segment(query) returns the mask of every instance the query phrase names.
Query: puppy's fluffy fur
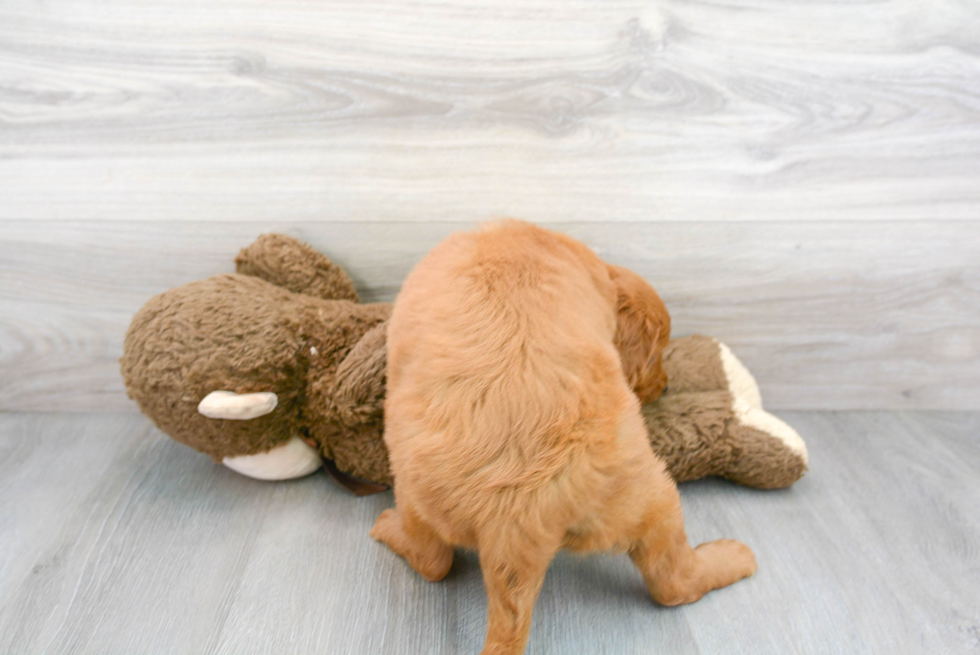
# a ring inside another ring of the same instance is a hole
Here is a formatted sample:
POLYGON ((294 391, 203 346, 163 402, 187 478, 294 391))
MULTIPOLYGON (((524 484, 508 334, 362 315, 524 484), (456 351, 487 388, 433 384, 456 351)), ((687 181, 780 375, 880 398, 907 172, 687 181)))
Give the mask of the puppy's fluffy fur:
POLYGON ((639 402, 655 399, 667 384, 659 353, 669 340, 670 319, 662 302, 650 285, 628 270, 605 264, 591 250, 573 239, 522 222, 508 221, 452 236, 434 249, 411 273, 395 303, 388 334, 388 371, 385 436, 395 481, 396 508, 382 513, 372 532, 428 580, 439 580, 450 571, 455 545, 478 550, 489 600, 489 624, 484 654, 522 653, 527 641, 533 606, 549 563, 559 548, 581 551, 628 550, 655 601, 669 605, 693 602, 712 589, 730 584, 756 571, 753 554, 742 544, 724 539, 691 549, 685 534, 676 486, 649 447, 639 402))

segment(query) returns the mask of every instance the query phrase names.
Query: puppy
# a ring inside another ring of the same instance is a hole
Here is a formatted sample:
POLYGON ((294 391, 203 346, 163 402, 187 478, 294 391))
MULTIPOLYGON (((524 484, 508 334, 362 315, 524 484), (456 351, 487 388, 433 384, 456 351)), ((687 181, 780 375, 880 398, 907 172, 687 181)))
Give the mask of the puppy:
POLYGON ((477 549, 489 602, 489 623, 483 655, 524 653, 533 609, 549 563, 560 548, 581 552, 627 550, 656 602, 668 605, 694 602, 707 592, 753 574, 756 568, 753 552, 739 542, 721 539, 692 549, 685 534, 677 488, 649 445, 639 403, 656 399, 667 384, 659 355, 669 339, 670 319, 656 291, 629 270, 605 264, 581 242, 522 222, 506 221, 446 239, 413 269, 395 302, 388 333, 388 371, 384 437, 390 453, 396 508, 382 512, 370 534, 400 555, 427 580, 438 581, 449 572, 455 546, 477 549))

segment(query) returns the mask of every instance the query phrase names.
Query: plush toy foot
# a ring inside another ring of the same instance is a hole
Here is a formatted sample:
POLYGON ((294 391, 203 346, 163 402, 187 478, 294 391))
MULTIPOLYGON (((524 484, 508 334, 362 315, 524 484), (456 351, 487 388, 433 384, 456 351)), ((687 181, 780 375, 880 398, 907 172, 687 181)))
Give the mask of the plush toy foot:
POLYGON ((713 338, 702 335, 692 335, 671 340, 664 353, 664 365, 669 381, 669 388, 672 393, 726 391, 756 407, 762 408, 761 394, 755 379, 748 370, 726 345, 713 338))
POLYGON ((727 346, 709 337, 697 335, 673 340, 665 352, 664 360, 669 382, 669 391, 655 403, 644 406, 652 448, 665 462, 674 479, 679 482, 716 474, 751 487, 770 489, 786 487, 798 480, 807 470, 808 458, 805 444, 800 436, 787 424, 763 410, 759 389, 753 377, 727 346))
POLYGON ((302 477, 314 472, 320 468, 322 464, 319 452, 297 437, 293 437, 290 441, 269 451, 252 455, 223 458, 222 463, 236 472, 249 477, 262 480, 284 480, 302 477))
POLYGON ((742 400, 751 406, 759 409, 763 409, 760 389, 754 378, 748 370, 724 343, 718 342, 719 352, 728 390, 733 396, 742 400))
POLYGON ((808 454, 805 443, 796 431, 780 419, 758 407, 753 406, 743 399, 736 399, 733 404, 734 420, 728 425, 727 432, 731 440, 738 445, 741 455, 733 459, 724 475, 735 482, 762 489, 784 488, 794 483, 806 472, 808 464, 808 454))

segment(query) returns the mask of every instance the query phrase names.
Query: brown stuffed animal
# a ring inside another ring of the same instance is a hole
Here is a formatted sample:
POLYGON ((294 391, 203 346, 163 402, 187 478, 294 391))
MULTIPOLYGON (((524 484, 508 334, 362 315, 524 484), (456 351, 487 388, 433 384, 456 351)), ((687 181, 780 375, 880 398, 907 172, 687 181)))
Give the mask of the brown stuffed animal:
MULTIPOLYGON (((385 330, 390 304, 361 304, 348 275, 312 248, 285 235, 267 234, 241 251, 236 260, 237 274, 225 274, 172 289, 152 298, 135 316, 127 334, 121 366, 128 393, 163 432, 248 476, 264 479, 286 479, 308 474, 322 465, 356 494, 372 492, 392 483, 382 436, 385 362, 385 330)), ((790 427, 762 409, 758 388, 749 373, 724 345, 706 336, 673 339, 664 354, 670 389, 661 399, 644 407, 653 448, 678 482, 715 474, 757 488, 780 488, 794 483, 808 468, 805 443, 790 427)))

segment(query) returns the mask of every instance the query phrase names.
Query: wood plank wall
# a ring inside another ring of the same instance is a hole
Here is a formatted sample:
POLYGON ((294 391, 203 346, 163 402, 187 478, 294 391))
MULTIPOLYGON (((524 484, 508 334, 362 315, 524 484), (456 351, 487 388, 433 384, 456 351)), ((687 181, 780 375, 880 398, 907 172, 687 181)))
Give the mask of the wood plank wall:
POLYGON ((726 340, 757 375, 770 408, 980 408, 980 4, 971 0, 836 2, 818 0, 630 1, 611 0, 381 1, 129 0, 13 1, 0 4, 0 410, 131 410, 116 369, 123 333, 133 312, 155 292, 230 268, 235 252, 263 231, 283 231, 304 238, 347 267, 368 299, 391 299, 411 265, 445 234, 492 217, 519 216, 571 232, 610 260, 641 271, 660 289, 675 317, 675 333, 703 332, 726 340))

